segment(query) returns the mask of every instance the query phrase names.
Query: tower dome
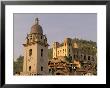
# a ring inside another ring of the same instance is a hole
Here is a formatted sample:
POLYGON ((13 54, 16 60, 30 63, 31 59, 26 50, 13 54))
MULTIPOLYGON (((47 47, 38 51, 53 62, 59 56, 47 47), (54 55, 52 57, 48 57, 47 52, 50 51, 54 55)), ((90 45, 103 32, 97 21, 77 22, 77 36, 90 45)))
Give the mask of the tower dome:
POLYGON ((31 28, 31 33, 30 31, 31 35, 33 33, 43 34, 43 30, 41 26, 40 27, 38 18, 35 19, 35 23, 31 28))

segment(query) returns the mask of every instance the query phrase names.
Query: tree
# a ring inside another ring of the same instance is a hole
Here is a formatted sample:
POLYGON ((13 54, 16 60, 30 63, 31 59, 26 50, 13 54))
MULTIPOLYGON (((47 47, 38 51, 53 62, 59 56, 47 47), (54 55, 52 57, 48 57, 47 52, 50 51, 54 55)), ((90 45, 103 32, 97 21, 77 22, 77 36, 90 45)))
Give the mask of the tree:
POLYGON ((51 59, 53 58, 53 49, 51 48, 49 49, 48 50, 48 58, 51 59))
POLYGON ((20 55, 17 59, 17 60, 13 62, 13 66, 14 74, 19 73, 23 71, 23 61, 24 57, 20 55))
POLYGON ((67 56, 69 57, 65 56, 64 58, 66 58, 64 59, 70 63, 72 60, 72 56, 67 56))

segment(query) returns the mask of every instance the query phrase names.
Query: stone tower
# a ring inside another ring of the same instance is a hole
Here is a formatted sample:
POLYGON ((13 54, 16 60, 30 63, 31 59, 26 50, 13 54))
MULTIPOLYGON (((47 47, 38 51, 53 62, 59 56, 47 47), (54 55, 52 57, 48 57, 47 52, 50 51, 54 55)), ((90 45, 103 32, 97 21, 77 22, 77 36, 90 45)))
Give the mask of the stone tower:
POLYGON ((47 75, 48 73, 48 45, 46 35, 43 35, 43 30, 41 26, 40 27, 38 18, 35 19, 35 23, 31 28, 31 30, 29 34, 27 34, 27 36, 23 45, 24 47, 24 55, 23 70, 23 74, 28 75, 47 75))
POLYGON ((59 43, 58 42, 54 42, 53 45, 53 58, 57 58, 57 48, 59 45, 59 43))

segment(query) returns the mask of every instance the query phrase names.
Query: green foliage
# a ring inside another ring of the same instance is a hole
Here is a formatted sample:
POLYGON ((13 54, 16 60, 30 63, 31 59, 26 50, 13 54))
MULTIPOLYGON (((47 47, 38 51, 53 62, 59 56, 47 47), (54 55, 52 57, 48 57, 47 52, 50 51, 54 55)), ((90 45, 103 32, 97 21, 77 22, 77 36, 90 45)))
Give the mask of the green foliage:
POLYGON ((51 48, 49 49, 48 50, 48 58, 51 59, 53 58, 53 49, 51 48))
POLYGON ((94 55, 97 53, 97 43, 90 40, 90 41, 79 39, 75 39, 77 38, 73 39, 73 42, 76 42, 78 44, 79 48, 79 50, 80 48, 82 52, 87 54, 94 55))
POLYGON ((24 57, 23 56, 19 56, 16 61, 13 62, 13 66, 14 74, 17 73, 19 73, 23 71, 23 59, 24 57))
POLYGON ((66 56, 64 57, 66 61, 70 63, 72 60, 72 56, 67 56, 69 57, 66 56))

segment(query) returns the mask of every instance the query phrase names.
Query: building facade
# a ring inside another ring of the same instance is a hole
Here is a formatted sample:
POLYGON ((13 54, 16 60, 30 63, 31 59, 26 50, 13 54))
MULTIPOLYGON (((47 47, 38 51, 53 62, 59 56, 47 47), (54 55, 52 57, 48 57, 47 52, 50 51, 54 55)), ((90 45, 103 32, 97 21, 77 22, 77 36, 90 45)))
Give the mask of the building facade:
POLYGON ((54 42, 53 45, 53 58, 54 59, 50 60, 49 64, 50 74, 58 75, 57 74, 57 70, 59 71, 58 74, 63 75, 61 74, 66 75, 66 74, 71 75, 85 75, 89 73, 93 75, 95 74, 96 76, 97 72, 97 57, 96 53, 94 53, 90 52, 95 49, 94 48, 94 47, 91 46, 91 43, 89 47, 88 44, 89 46, 89 43, 88 43, 84 45, 80 43, 79 44, 77 40, 74 40, 70 38, 66 38, 63 43, 54 42), (93 48, 93 49, 91 50, 90 48, 93 48), (64 63, 66 64, 61 64, 64 63), (87 51, 86 49, 87 47, 87 51))
POLYGON ((56 58, 62 56, 67 56, 67 57, 71 56, 73 60, 74 56, 74 54, 78 53, 78 46, 75 41, 74 43, 71 38, 67 38, 63 40, 65 41, 61 44, 57 42, 54 42, 53 45, 53 58, 56 58))
POLYGON ((77 60, 77 59, 81 61, 81 60, 84 61, 92 61, 90 60, 96 58, 96 53, 95 55, 91 54, 89 54, 89 53, 84 51, 81 47, 78 46, 77 42, 72 40, 71 38, 67 38, 63 40, 65 41, 64 42, 60 44, 59 42, 54 42, 53 45, 53 58, 57 58, 67 56, 67 57, 71 57, 73 61, 74 59, 77 60))
POLYGON ((23 69, 23 74, 26 75, 47 75, 48 73, 48 46, 47 39, 46 35, 43 34, 43 30, 41 26, 40 27, 38 18, 35 19, 35 23, 31 28, 31 30, 29 34, 27 34, 27 36, 23 45, 24 47, 24 54, 23 69))

